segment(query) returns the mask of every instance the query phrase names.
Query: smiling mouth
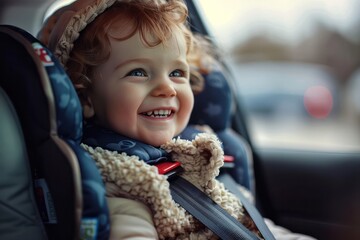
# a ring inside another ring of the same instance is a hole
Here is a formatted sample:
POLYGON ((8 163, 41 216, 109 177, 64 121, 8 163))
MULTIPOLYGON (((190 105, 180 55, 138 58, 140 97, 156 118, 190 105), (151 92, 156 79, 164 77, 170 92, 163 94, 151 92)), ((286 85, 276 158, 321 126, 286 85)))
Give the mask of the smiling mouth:
POLYGON ((143 115, 147 117, 160 118, 167 118, 171 116, 174 112, 171 110, 154 110, 152 111, 145 112, 140 114, 143 115))

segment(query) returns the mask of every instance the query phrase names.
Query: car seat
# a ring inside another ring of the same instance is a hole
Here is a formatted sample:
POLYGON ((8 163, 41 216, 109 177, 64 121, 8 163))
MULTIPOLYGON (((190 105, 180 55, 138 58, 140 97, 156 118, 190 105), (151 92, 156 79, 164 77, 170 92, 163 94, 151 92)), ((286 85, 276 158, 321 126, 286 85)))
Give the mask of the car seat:
POLYGON ((0 133, 1 153, 1 167, 0 185, 1 189, 0 206, 0 239, 109 239, 109 218, 104 186, 99 172, 93 160, 80 146, 80 140, 82 136, 82 111, 77 95, 70 81, 58 62, 47 49, 36 39, 28 33, 16 27, 4 25, 0 25, 1 52, 0 57, 0 91, 1 129, 0 133))
MULTIPOLYGON (((0 86, 4 91, 4 96, 8 97, 19 119, 19 125, 23 131, 26 150, 20 158, 22 162, 28 162, 30 170, 26 168, 26 163, 20 167, 31 176, 31 183, 11 196, 11 201, 18 199, 27 192, 28 208, 18 212, 25 215, 29 213, 30 224, 26 226, 17 219, 7 225, 11 226, 0 233, 0 239, 8 239, 6 233, 16 228, 19 232, 32 225, 34 233, 49 239, 107 239, 109 234, 109 221, 103 183, 94 162, 82 149, 79 145, 82 134, 82 116, 79 101, 70 81, 67 76, 51 53, 36 39, 29 34, 16 27, 1 25, 0 30, 1 47, 0 66, 1 73, 0 86), (31 194, 33 192, 32 185, 35 185, 35 193, 31 194), (43 221, 38 220, 40 215, 43 221)), ((240 169, 245 172, 234 176, 242 176, 250 182, 242 181, 243 185, 251 189, 251 178, 252 171, 247 169, 251 164, 250 156, 245 142, 229 128, 227 115, 231 106, 225 100, 225 114, 221 114, 221 121, 211 120, 211 114, 207 121, 203 115, 197 120, 196 116, 192 116, 191 124, 208 124, 214 129, 224 144, 225 153, 236 157, 236 154, 226 151, 228 145, 223 135, 238 137, 231 141, 240 155, 240 169)), ((196 109, 208 109, 201 106, 219 104, 214 98, 222 95, 222 99, 228 99, 229 94, 223 81, 223 75, 214 72, 206 76, 205 103, 197 100, 194 111, 204 112, 196 109), (206 89, 216 82, 215 86, 221 86, 225 87, 223 93, 217 89, 216 94, 209 93, 206 89)), ((0 214, 5 220, 13 207, 6 204, 8 197, 3 201, 4 205, 0 214)), ((2 179, 11 188, 19 186, 20 181, 9 181, 2 179)), ((21 145, 7 149, 14 152, 21 151, 21 145)), ((5 171, 9 170, 10 160, 3 161, 5 171)), ((5 132, 1 132, 1 138, 7 138, 5 132)), ((21 182, 26 184, 28 177, 21 182)), ((20 236, 14 239, 24 239, 20 236)))
POLYGON ((235 181, 248 189, 255 195, 255 183, 253 171, 253 167, 252 152, 250 146, 245 139, 231 128, 232 106, 233 98, 230 86, 223 70, 215 69, 207 74, 203 74, 204 80, 204 87, 202 91, 195 95, 194 107, 190 118, 189 125, 180 136, 187 139, 193 139, 196 134, 201 131, 196 129, 195 125, 209 125, 222 143, 225 155, 233 156, 234 160, 234 167, 222 169, 222 173, 229 173, 235 181))

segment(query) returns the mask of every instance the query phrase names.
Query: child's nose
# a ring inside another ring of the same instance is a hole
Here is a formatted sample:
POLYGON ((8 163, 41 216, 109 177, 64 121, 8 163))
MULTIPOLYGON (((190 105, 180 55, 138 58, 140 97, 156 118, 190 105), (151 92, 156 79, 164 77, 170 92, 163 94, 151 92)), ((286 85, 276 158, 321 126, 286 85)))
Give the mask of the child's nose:
POLYGON ((173 97, 177 95, 177 91, 175 89, 173 84, 171 80, 162 80, 164 81, 159 81, 159 82, 153 90, 152 93, 153 96, 160 97, 173 97))

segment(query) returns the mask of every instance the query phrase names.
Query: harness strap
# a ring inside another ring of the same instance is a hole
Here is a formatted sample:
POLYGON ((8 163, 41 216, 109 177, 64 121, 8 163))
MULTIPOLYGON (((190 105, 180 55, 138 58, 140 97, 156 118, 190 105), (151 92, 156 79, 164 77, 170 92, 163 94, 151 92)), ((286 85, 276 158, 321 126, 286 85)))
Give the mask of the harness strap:
POLYGON ((170 179, 170 188, 173 199, 197 219, 201 222, 220 238, 226 240, 230 239, 247 240, 259 240, 254 234, 217 204, 214 201, 192 184, 180 176, 175 176, 170 179))
POLYGON ((265 223, 262 216, 261 215, 258 211, 247 199, 241 192, 237 187, 237 184, 231 176, 227 174, 221 174, 218 178, 218 180, 222 182, 228 190, 237 196, 240 200, 252 219, 255 223, 258 229, 266 240, 275 240, 274 236, 273 235, 265 223))

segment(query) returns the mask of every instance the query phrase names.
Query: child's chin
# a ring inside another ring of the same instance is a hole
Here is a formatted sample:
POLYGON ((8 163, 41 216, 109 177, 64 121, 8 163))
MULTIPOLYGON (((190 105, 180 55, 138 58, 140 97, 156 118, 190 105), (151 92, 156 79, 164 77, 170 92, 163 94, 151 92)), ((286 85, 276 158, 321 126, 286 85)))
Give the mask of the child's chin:
POLYGON ((150 145, 158 147, 172 140, 172 137, 168 137, 163 136, 159 137, 154 137, 150 139, 149 139, 145 142, 150 145))

